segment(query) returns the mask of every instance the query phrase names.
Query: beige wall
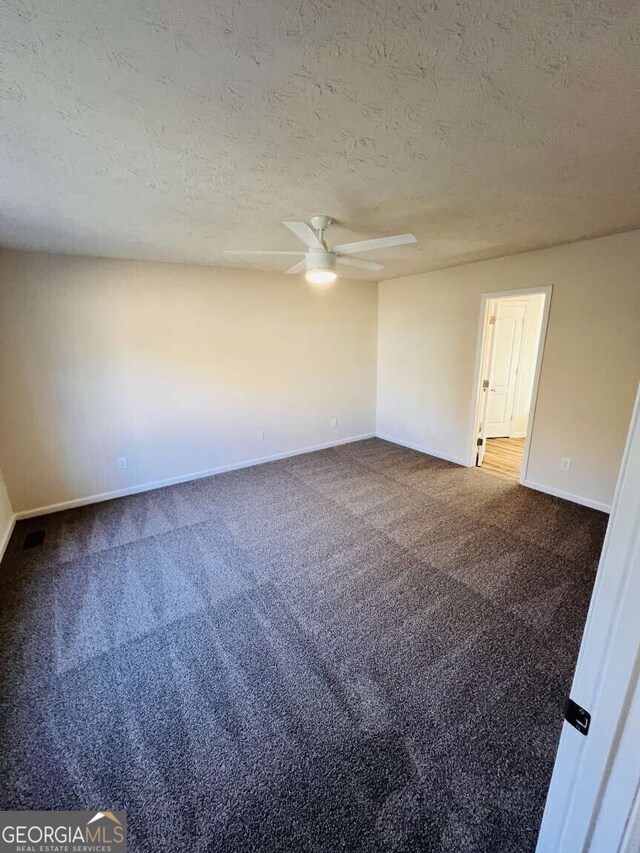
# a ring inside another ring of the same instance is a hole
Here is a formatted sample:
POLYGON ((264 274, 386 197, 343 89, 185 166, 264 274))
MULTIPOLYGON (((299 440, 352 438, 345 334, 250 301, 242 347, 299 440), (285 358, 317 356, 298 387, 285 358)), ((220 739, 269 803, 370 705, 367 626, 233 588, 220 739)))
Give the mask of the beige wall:
POLYGON ((462 462, 468 459, 480 300, 484 292, 552 284, 554 288, 528 475, 530 482, 597 504, 610 504, 640 369, 640 231, 386 282, 379 285, 343 280, 328 290, 313 289, 297 278, 208 268, 14 252, 0 254, 0 463, 15 512, 135 487, 370 433, 375 429, 376 363, 376 318, 379 299, 377 433, 462 462), (571 472, 558 469, 562 456, 573 458, 571 472), (128 469, 118 469, 118 458, 127 457, 128 469), (265 441, 256 441, 257 430, 265 430, 265 441))
POLYGON ((297 277, 206 268, 5 251, 0 257, 0 459, 15 512, 132 487, 370 433, 375 430, 377 286, 373 283, 342 280, 327 290, 314 289, 297 277), (120 456, 129 459, 126 471, 117 468, 120 456), (264 430, 266 440, 257 442, 257 430, 264 430))
POLYGON ((0 472, 0 558, 1 560, 6 547, 13 524, 13 509, 9 499, 1 469, 0 472))
POLYGON ((640 231, 628 233, 385 282, 379 285, 378 388, 378 433, 463 462, 468 460, 481 293, 553 284, 554 286, 528 470, 528 481, 603 506, 611 502, 640 372, 640 231), (568 473, 560 470, 560 457, 572 457, 572 468, 568 473))

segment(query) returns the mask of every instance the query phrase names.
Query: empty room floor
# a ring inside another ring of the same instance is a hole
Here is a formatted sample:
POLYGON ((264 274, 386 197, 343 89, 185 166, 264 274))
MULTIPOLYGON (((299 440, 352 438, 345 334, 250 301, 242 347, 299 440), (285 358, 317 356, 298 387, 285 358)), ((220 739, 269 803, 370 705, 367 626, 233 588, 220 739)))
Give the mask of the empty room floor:
POLYGON ((525 438, 492 438, 486 440, 486 449, 482 464, 482 469, 519 482, 524 454, 525 438))
POLYGON ((2 564, 2 801, 4 809, 127 809, 130 851, 493 851, 533 851, 606 524, 606 515, 379 440, 374 439, 19 523, 2 564), (43 546, 23 550, 25 534, 42 528, 47 532, 43 546))

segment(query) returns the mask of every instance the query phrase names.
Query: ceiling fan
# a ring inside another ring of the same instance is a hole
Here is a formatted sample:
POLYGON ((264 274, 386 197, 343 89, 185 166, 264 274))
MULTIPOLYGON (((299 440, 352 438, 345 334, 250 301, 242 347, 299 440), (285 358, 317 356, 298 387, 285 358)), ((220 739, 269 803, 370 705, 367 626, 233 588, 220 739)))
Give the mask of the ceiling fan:
POLYGON ((307 247, 307 251, 261 251, 227 250, 224 254, 233 255, 304 255, 303 259, 287 270, 286 274, 296 274, 305 270, 306 280, 313 284, 324 285, 333 283, 337 279, 336 264, 342 264, 374 271, 383 269, 383 265, 354 256, 359 253, 417 242, 416 237, 410 233, 342 244, 330 247, 326 243, 324 233, 333 220, 329 216, 319 215, 311 218, 310 224, 302 221, 284 221, 283 224, 293 232, 307 247))

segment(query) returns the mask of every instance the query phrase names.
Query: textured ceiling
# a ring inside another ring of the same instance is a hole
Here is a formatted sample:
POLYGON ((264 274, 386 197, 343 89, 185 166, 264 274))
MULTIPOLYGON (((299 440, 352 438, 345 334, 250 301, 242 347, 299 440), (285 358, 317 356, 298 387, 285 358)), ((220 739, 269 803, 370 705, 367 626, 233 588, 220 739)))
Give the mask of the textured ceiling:
POLYGON ((380 279, 640 227, 639 3, 607 0, 465 0, 163 0, 0 0, 0 108, 1 136, 0 245, 133 258, 284 270, 289 260, 228 260, 222 249, 295 249, 296 240, 279 221, 327 212, 340 222, 328 235, 335 242, 413 230, 420 244, 367 256, 386 264, 380 279))

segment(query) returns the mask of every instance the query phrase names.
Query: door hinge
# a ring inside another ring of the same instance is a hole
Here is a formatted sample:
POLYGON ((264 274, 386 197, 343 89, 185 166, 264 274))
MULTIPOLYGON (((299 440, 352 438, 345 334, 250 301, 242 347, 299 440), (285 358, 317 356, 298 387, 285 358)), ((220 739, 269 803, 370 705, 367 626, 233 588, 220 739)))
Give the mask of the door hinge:
POLYGON ((492 325, 496 323, 496 315, 492 315, 489 319, 489 324, 492 325))
POLYGON ((564 712, 564 716, 565 720, 577 729, 582 734, 586 736, 590 727, 591 716, 588 712, 569 697, 566 702, 564 712))
POLYGON ((483 445, 483 440, 482 438, 478 438, 477 441, 477 446, 479 447, 483 445))
POLYGON ((488 379, 484 379, 482 382, 482 386, 483 390, 486 390, 489 386, 489 381, 488 379))

